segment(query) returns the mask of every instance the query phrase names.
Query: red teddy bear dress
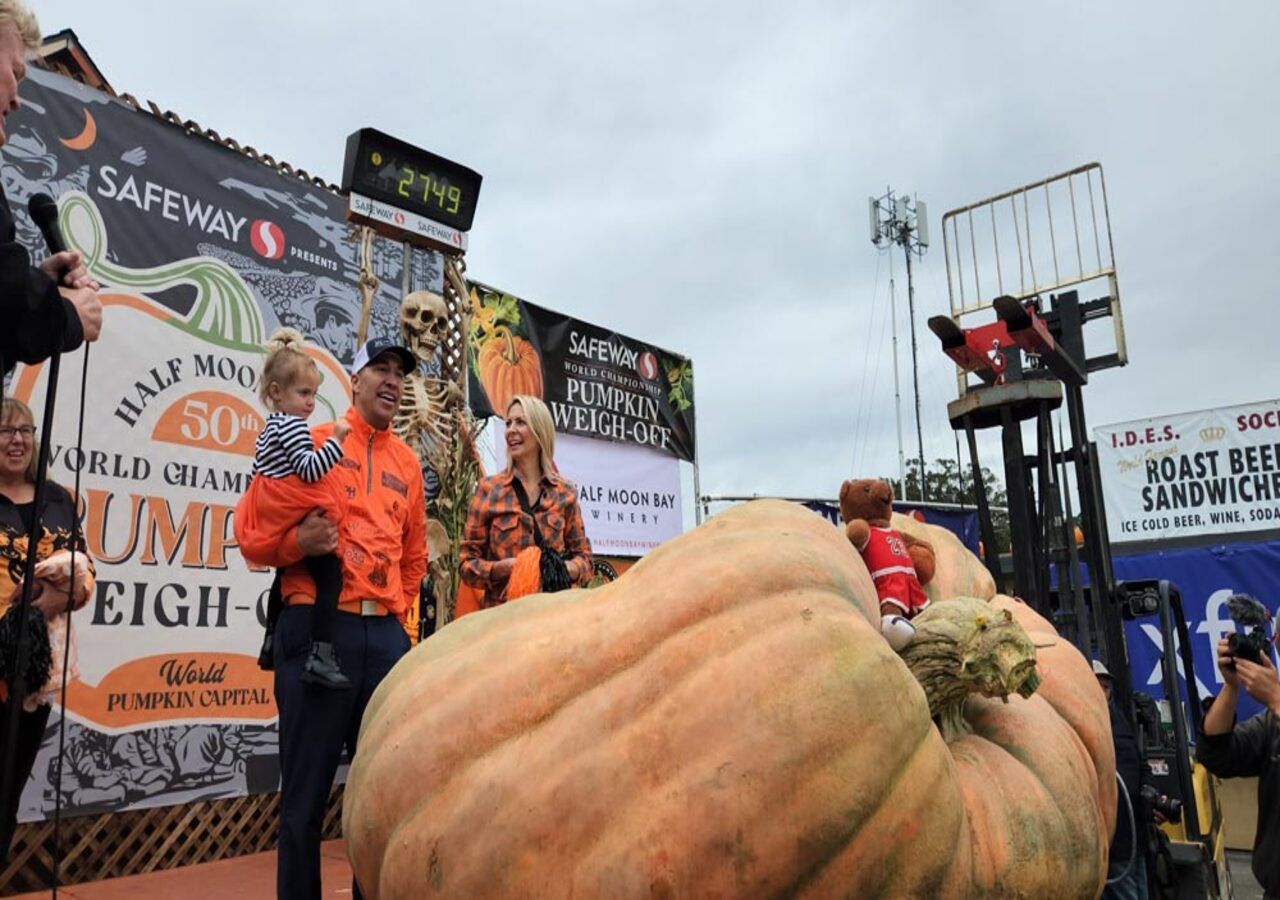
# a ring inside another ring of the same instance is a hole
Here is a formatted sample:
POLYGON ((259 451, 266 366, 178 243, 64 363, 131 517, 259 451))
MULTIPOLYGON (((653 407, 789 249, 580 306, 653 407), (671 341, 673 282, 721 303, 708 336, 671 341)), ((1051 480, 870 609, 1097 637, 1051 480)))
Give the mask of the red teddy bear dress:
POLYGON ((920 583, 905 542, 895 529, 871 525, 867 544, 860 551, 874 583, 881 603, 888 603, 900 608, 904 616, 909 619, 921 612, 930 602, 920 583))

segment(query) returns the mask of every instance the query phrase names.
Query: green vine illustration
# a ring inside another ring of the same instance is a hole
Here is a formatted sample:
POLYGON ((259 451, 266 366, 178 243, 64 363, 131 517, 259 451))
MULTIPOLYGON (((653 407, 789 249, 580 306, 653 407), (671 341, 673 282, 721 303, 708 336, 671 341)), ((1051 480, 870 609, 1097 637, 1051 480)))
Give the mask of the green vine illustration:
POLYGON ((673 408, 677 412, 682 412, 692 407, 693 401, 693 375, 691 361, 686 359, 680 361, 677 365, 669 367, 664 363, 668 381, 671 386, 668 396, 673 408))

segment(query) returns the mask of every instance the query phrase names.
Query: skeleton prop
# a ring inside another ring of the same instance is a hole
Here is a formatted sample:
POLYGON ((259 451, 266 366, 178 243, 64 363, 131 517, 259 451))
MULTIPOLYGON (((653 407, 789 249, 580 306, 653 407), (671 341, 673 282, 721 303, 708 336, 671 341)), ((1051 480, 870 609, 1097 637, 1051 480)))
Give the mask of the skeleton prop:
POLYGON ((404 344, 419 361, 419 369, 406 375, 401 403, 392 423, 393 430, 423 459, 435 468, 439 468, 437 456, 445 449, 455 428, 453 421, 462 399, 461 389, 454 382, 421 372, 439 373, 441 368, 436 359, 437 352, 448 331, 449 317, 444 298, 434 293, 423 290, 410 293, 404 298, 401 310, 401 325, 404 344))

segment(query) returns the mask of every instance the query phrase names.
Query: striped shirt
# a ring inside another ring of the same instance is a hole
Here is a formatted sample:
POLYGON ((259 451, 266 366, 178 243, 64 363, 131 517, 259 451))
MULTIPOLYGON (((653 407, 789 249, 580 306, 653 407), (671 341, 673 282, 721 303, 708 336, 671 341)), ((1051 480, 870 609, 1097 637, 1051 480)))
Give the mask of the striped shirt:
POLYGON ((273 478, 283 478, 295 474, 308 483, 314 483, 327 474, 343 455, 342 445, 333 436, 317 449, 314 445, 311 433, 303 419, 283 412, 275 412, 268 415, 263 429, 256 441, 253 474, 273 478))

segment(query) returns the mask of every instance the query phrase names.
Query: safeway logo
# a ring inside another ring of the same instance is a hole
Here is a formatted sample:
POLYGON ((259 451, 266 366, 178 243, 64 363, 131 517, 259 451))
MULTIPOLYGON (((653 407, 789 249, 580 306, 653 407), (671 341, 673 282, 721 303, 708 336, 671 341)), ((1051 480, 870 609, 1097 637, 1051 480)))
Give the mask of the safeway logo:
POLYGON ((274 223, 267 220, 258 219, 253 222, 250 229, 250 239, 252 247, 257 254, 268 260, 277 260, 283 257, 286 247, 285 237, 281 228, 274 223))
POLYGON ((656 380, 658 373, 658 365, 656 357, 652 352, 647 351, 639 355, 636 368, 639 374, 647 380, 656 380))

